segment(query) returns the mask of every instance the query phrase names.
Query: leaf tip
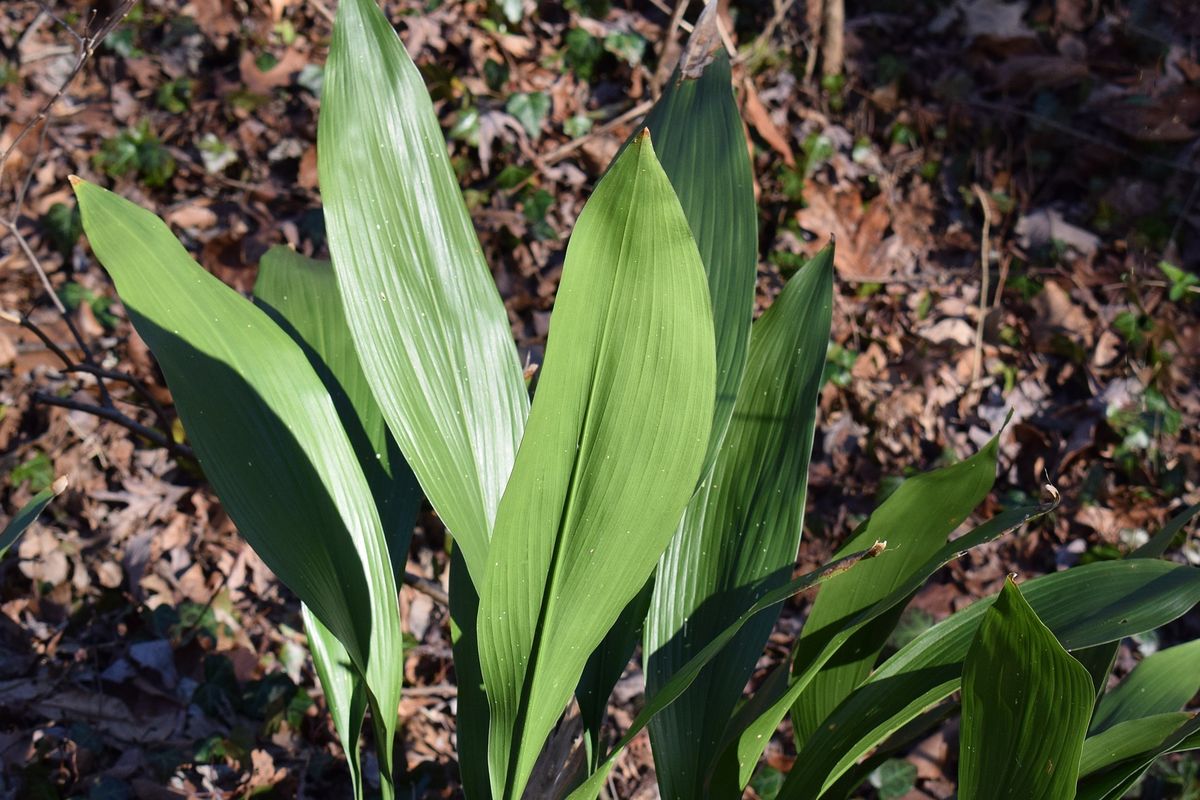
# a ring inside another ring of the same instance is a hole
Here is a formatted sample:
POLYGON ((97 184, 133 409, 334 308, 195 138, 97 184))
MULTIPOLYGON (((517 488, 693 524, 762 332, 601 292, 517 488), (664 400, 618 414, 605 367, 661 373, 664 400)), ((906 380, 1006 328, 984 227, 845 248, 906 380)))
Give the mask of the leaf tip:
POLYGON ((81 183, 83 182, 81 178, 74 174, 68 175, 68 180, 73 188, 77 187, 81 183))
POLYGON ((51 488, 55 496, 61 495, 69 486, 69 481, 68 476, 64 475, 56 478, 51 485, 51 488))

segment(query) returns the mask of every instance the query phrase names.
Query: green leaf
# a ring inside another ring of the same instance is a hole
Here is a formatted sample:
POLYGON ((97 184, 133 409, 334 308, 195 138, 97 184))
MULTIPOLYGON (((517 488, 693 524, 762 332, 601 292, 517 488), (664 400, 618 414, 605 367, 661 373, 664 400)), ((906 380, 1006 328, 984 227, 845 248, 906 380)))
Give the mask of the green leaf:
POLYGON ((1033 611, 1010 576, 995 602, 986 611, 965 657, 962 678, 962 712, 958 790, 961 796, 973 798, 1072 798, 1094 695, 1091 676, 1063 647, 1033 611))
POLYGON ((1091 725, 1090 734, 1095 735, 1123 722, 1182 709, 1200 690, 1200 640, 1194 640, 1156 653, 1146 658, 1119 684, 1101 698, 1091 725))
POLYGON ((660 161, 674 188, 694 236, 707 274, 716 339, 717 382, 713 429, 705 459, 705 475, 714 462, 731 416, 746 365, 757 273, 757 213, 753 190, 753 178, 742 123, 732 90, 732 75, 728 56, 721 47, 699 78, 682 78, 677 72, 643 122, 651 132, 660 161))
POLYGON ((1190 714, 1187 721, 1156 746, 1098 772, 1085 776, 1078 784, 1077 800, 1119 800, 1130 790, 1157 759, 1168 754, 1200 749, 1200 715, 1190 714))
MULTIPOLYGON (((274 247, 263 256, 254 290, 256 302, 297 342, 327 389, 350 440, 374 499, 388 545, 393 580, 403 575, 420 495, 419 486, 389 433, 357 359, 331 264, 302 256, 286 247, 274 247)), ((355 797, 362 797, 362 770, 358 742, 367 702, 366 685, 354 669, 347 652, 334 635, 304 607, 304 620, 314 664, 350 768, 355 797)))
POLYGON ((1194 715, 1177 711, 1130 719, 1107 726, 1101 732, 1091 735, 1085 740, 1080 763, 1079 773, 1081 777, 1087 776, 1145 752, 1155 750, 1158 746, 1190 720, 1194 715))
POLYGON ((362 766, 359 739, 367 705, 366 685, 361 676, 354 667, 347 652, 338 640, 312 613, 307 607, 302 605, 302 614, 314 666, 325 695, 328 708, 349 766, 354 797, 358 800, 363 799, 362 766))
POLYGON ((540 138, 543 124, 550 111, 550 99, 548 95, 542 92, 514 93, 506 101, 506 111, 518 120, 531 138, 536 139, 540 138))
MULTIPOLYGON (((660 562, 644 643, 648 697, 654 695, 689 658, 738 617, 740 611, 791 577, 802 529, 809 463, 832 311, 833 254, 830 246, 787 283, 782 293, 753 328, 747 369, 725 439, 712 472, 688 506, 679 530, 660 562)), ((753 619, 695 681, 684 700, 669 707, 651 723, 650 732, 660 790, 663 798, 700 798, 706 770, 715 757, 729 721, 778 615, 766 612, 753 619)))
MULTIPOLYGON (((722 49, 700 74, 683 80, 677 72, 643 122, 650 131, 659 160, 678 196, 704 264, 712 304, 716 344, 717 378, 713 422, 702 475, 708 476, 728 426, 745 367, 754 298, 757 261, 757 214, 753 192, 753 181, 742 124, 733 92, 729 59, 722 49)), ((604 674, 617 681, 616 662, 627 662, 644 620, 644 606, 625 610, 595 659, 607 658, 612 670, 589 669, 578 691, 593 710, 606 701, 613 683, 594 684, 604 674)), ((698 30, 690 41, 703 47, 704 30, 698 30)), ((705 18, 715 25, 715 16, 705 18)))
POLYGON ((1046 513, 1056 507, 1058 498, 1056 494, 1050 501, 1040 505, 1005 510, 960 538, 946 543, 920 567, 910 572, 890 594, 845 620, 821 640, 821 649, 805 661, 802 671, 788 678, 789 666, 783 663, 763 684, 758 693, 741 707, 730 725, 727 739, 731 742, 714 771, 713 784, 732 792, 745 785, 771 736, 798 696, 845 643, 878 618, 894 614, 936 571, 968 550, 999 538, 1029 521, 1046 513))
POLYGON ((601 734, 607 713, 608 699, 631 659, 642 634, 642 630, 653 592, 654 583, 652 578, 626 607, 589 658, 582 674, 576 696, 585 737, 589 771, 597 768, 604 753, 601 734))
POLYGON ((529 402, 507 318, 453 174, 436 115, 419 73, 374 0, 343 0, 339 5, 325 75, 318 134, 320 179, 331 252, 347 319, 364 372, 391 431, 429 499, 461 548, 474 582, 480 585, 496 508, 513 463, 529 402))
MULTIPOLYGON (((847 698, 805 742, 780 800, 818 797, 852 765, 907 722, 960 688, 963 659, 984 614, 993 601, 989 599, 978 602, 942 621, 883 663, 868 680, 847 698)), ((1033 579, 1025 583, 1021 592, 1039 617, 1068 650, 1095 646, 1158 627, 1189 611, 1200 599, 1200 569, 1158 560, 1142 559, 1095 563, 1033 579)))
POLYGON ((75 189, 92 249, 110 274, 135 327, 159 361, 200 464, 241 533, 274 572, 338 638, 369 687, 385 779, 391 774, 391 751, 402 677, 401 637, 395 584, 388 562, 387 546, 369 489, 330 396, 298 344, 263 312, 196 264, 163 223, 152 214, 92 184, 76 180, 75 189))
POLYGON ((36 494, 13 516, 0 534, 0 560, 4 557, 9 549, 33 522, 37 519, 48 504, 66 488, 67 482, 65 476, 51 482, 51 485, 36 494))
POLYGON ((14 468, 9 475, 9 482, 11 486, 18 487, 27 482, 30 490, 39 493, 49 488, 54 480, 54 466, 47 454, 37 449, 26 461, 14 468))
MULTIPOLYGON (((894 557, 869 563, 853 581, 836 580, 821 588, 796 645, 797 658, 792 670, 797 674, 805 668, 807 658, 821 652, 826 642, 839 631, 845 619, 888 595, 945 544, 948 537, 986 497, 995 480, 998 440, 995 436, 973 457, 945 468, 919 475, 903 482, 841 548, 848 553, 883 538, 897 551, 894 557)), ((831 711, 870 674, 879 654, 898 621, 905 604, 898 604, 892 612, 881 616, 851 637, 801 694, 791 712, 797 743, 802 742, 819 726, 831 711)))
POLYGON ((502 798, 519 798, 541 745, 572 694, 589 655, 649 577, 697 483, 711 424, 715 371, 712 319, 703 267, 679 202, 645 134, 618 159, 584 207, 568 246, 541 379, 527 430, 497 517, 480 604, 480 653, 491 712, 489 752, 493 793, 502 798))
POLYGON ((347 323, 331 263, 308 258, 286 247, 273 247, 263 256, 254 290, 256 302, 299 344, 329 392, 370 487, 388 543, 393 575, 398 580, 404 574, 411 536, 421 497, 419 486, 387 428, 381 412, 360 365, 347 323))
POLYGON ((61 255, 65 258, 69 257, 75 245, 82 234, 82 225, 77 203, 69 207, 65 203, 55 202, 41 218, 41 224, 49 244, 61 255))
POLYGON ((915 764, 903 759, 890 759, 885 761, 872 773, 870 781, 879 791, 880 800, 896 800, 906 795, 913 790, 917 777, 917 768, 915 764))
POLYGON ((568 800, 585 800, 596 797, 603 785, 609 771, 623 750, 646 726, 656 715, 669 706, 684 693, 707 664, 734 638, 744 625, 757 615, 797 594, 855 567, 863 561, 877 556, 884 551, 882 543, 866 551, 856 553, 830 563, 818 570, 799 576, 762 597, 694 656, 648 701, 629 728, 598 768, 588 777, 584 783, 569 795, 568 800))
POLYGON ((478 623, 479 599, 459 547, 454 547, 451 554, 449 592, 453 657, 457 691, 455 723, 458 762, 464 795, 471 800, 488 800, 491 796, 488 757, 489 708, 484 688, 479 654, 478 623))
MULTIPOLYGON (((1162 556, 1178 535, 1197 513, 1200 513, 1200 502, 1184 509, 1169 520, 1158 533, 1131 554, 1129 558, 1157 558, 1162 556)), ((1115 641, 1077 652, 1074 655, 1092 674, 1098 702, 1107 686, 1108 677, 1116 660, 1120 647, 1120 641, 1115 641)), ((1092 733, 1096 732, 1094 718, 1092 733)))

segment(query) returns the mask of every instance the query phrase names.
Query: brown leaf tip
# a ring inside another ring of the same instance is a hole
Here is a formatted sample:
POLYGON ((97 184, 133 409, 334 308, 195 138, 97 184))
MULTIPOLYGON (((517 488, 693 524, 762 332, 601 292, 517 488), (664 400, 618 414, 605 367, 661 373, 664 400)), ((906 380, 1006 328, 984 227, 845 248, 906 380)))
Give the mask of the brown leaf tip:
POLYGON ((55 495, 60 495, 68 488, 69 480, 67 476, 63 475, 55 479, 51 486, 52 489, 55 495))
POLYGON ((77 186, 83 181, 76 175, 72 174, 67 177, 72 187, 73 188, 77 186))

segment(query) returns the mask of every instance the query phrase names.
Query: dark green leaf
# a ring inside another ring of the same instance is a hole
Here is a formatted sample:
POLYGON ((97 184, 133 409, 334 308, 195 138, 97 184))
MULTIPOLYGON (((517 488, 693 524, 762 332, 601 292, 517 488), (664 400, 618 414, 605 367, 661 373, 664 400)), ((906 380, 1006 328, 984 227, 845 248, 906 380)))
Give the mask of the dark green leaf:
POLYGON ((1063 647, 1033 611, 1010 576, 995 602, 986 611, 964 659, 962 678, 962 712, 958 789, 960 796, 985 800, 992 798, 1068 798, 1073 795, 1094 694, 1091 676, 1063 647))
MULTIPOLYGON (((712 471, 688 506, 680 528, 660 563, 644 641, 648 695, 653 697, 692 656, 736 619, 740 611, 791 577, 802 529, 817 402, 831 320, 833 273, 833 248, 827 248, 785 286, 784 290, 753 328, 748 364, 725 440, 712 471)), ((778 614, 764 613, 752 620, 698 678, 680 703, 673 704, 651 723, 650 732, 660 790, 663 798, 700 798, 704 778, 778 614)))

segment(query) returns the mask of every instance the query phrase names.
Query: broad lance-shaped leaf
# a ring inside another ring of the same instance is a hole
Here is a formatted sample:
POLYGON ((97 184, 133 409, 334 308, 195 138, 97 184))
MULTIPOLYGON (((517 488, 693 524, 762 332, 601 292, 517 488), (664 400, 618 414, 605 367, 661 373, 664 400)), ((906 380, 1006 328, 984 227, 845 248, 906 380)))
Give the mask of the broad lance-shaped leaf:
POLYGON ((4 557, 9 549, 32 523, 37 519, 49 503, 67 488, 67 478, 63 476, 56 479, 51 486, 35 494, 8 522, 0 535, 0 560, 4 557))
MULTIPOLYGON (((708 475, 726 431, 745 366, 752 314, 757 267, 757 214, 753 191, 753 178, 743 127, 733 92, 730 61, 716 32, 716 3, 712 1, 697 22, 683 59, 693 65, 686 75, 678 68, 642 124, 651 134, 658 159, 677 194, 704 264, 713 312, 717 371, 713 424, 702 475, 708 475)), ((594 653, 577 692, 589 746, 594 753, 609 694, 629 660, 639 639, 652 586, 648 584, 594 653)))
POLYGON ((568 796, 568 800, 593 800, 599 793, 612 767, 623 750, 654 718, 682 695, 702 671, 754 617, 794 596, 854 567, 863 561, 877 556, 884 552, 884 545, 880 543, 866 551, 849 555, 828 564, 820 569, 800 576, 769 592, 758 600, 683 665, 646 704, 629 728, 596 770, 568 796))
POLYGON ((1155 653, 1144 659, 1114 688, 1101 698, 1091 723, 1090 734, 1095 735, 1121 723, 1162 713, 1180 711, 1200 690, 1200 640, 1193 640, 1155 653))
MULTIPOLYGON (((1162 556, 1178 535, 1200 511, 1200 503, 1196 503, 1173 516, 1157 533, 1127 557, 1132 558, 1158 558, 1162 556)), ((1088 651, 1081 651, 1074 654, 1092 673, 1098 701, 1102 698, 1110 674, 1120 647, 1120 641, 1102 645, 1088 651)), ((1097 730, 1093 719, 1093 733, 1097 730)))
POLYGON ((1080 760, 1079 773, 1081 778, 1098 772, 1121 762, 1154 750, 1192 719, 1195 715, 1180 711, 1176 711, 1140 717, 1116 723, 1097 734, 1091 735, 1085 740, 1080 760))
POLYGON ((330 247, 347 319, 362 367, 391 431, 429 499, 461 548, 476 587, 481 583, 494 515, 512 466, 528 409, 528 399, 507 316, 482 253, 450 164, 442 132, 420 75, 375 0, 341 0, 330 44, 318 127, 319 173, 330 247))
MULTIPOLYGON (((977 454, 959 463, 905 480, 841 548, 848 553, 883 538, 896 550, 896 557, 868 564, 854 580, 833 580, 819 592, 795 647, 796 659, 792 671, 798 673, 806 667, 806 658, 820 651, 826 641, 839 630, 843 620, 887 595, 911 573, 947 542, 947 538, 968 516, 989 493, 996 476, 998 437, 993 437, 977 454)), ((898 604, 894 610, 859 630, 801 693, 791 712, 796 742, 803 742, 836 706, 870 674, 879 653, 902 613, 904 604, 898 604)))
POLYGON ((394 577, 398 584, 405 569, 411 536, 421 497, 419 485, 391 436, 359 362, 345 316, 331 263, 310 259, 286 247, 272 247, 263 257, 254 289, 255 300, 300 345, 329 392, 370 487, 388 543, 394 577))
MULTIPOLYGON (((710 40, 715 48, 711 54, 695 53, 696 60, 709 55, 711 63, 685 76, 678 67, 643 123, 655 142, 655 152, 677 195, 696 242, 707 277, 714 324, 717 371, 713 426, 707 450, 703 475, 712 467, 734 410, 747 360, 757 273, 757 213, 753 190, 753 179, 743 125, 732 90, 732 76, 729 58, 719 38, 705 39, 703 30, 696 30, 689 42, 688 53, 710 40)), ((712 2, 698 20, 697 27, 716 24, 716 2, 712 2)))
MULTIPOLYGON (((1169 754, 1200 749, 1200 714, 1184 714, 1188 719, 1156 746, 1111 765, 1099 771, 1085 776, 1080 780, 1076 796, 1078 800, 1118 800, 1127 794, 1157 759, 1169 754)), ((1121 727, 1143 723, 1148 720, 1138 720, 1115 727, 1100 736, 1105 736, 1121 727)), ((1139 736, 1131 732, 1131 738, 1139 736)))
POLYGON ((994 479, 997 439, 993 438, 980 452, 959 464, 912 478, 899 486, 854 534, 843 550, 854 542, 861 546, 889 536, 900 542, 894 561, 880 568, 878 562, 863 568, 873 578, 862 586, 848 586, 844 579, 829 583, 818 596, 802 638, 793 651, 792 677, 785 681, 782 675, 766 683, 756 696, 740 708, 736 719, 728 726, 724 751, 708 780, 713 791, 733 792, 746 785, 773 732, 797 700, 822 688, 825 692, 840 691, 839 684, 862 670, 863 652, 876 652, 894 626, 911 593, 916 592, 934 570, 963 549, 970 536, 997 536, 1052 508, 1054 503, 1031 509, 1013 509, 1000 514, 960 541, 946 542, 946 537, 986 494, 994 479), (813 616, 827 593, 826 610, 814 621, 813 616), (831 620, 829 609, 840 605, 842 614, 831 620), (828 673, 837 673, 839 679, 820 682, 828 673))
POLYGON ((984 616, 964 659, 962 682, 962 706, 958 790, 963 798, 1073 798, 1083 746, 1094 697, 1091 675, 1063 647, 1035 613, 1010 577, 984 616))
MULTIPOLYGON (((827 718, 804 744, 777 800, 812 800, 821 796, 845 771, 899 728, 960 688, 963 660, 983 615, 995 599, 981 600, 930 628, 886 661, 827 718)), ((1200 569, 1153 559, 1099 562, 1035 578, 1023 584, 1022 593, 1035 612, 1067 650, 1074 650, 1111 642, 1161 626, 1189 611, 1200 599, 1200 569)))
MULTIPOLYGON (((653 697, 678 669, 759 597, 790 579, 801 535, 818 397, 829 338, 832 304, 833 254, 831 245, 794 276, 753 329, 748 364, 728 431, 713 470, 687 508, 679 530, 660 561, 645 636, 647 695, 653 697)), ((748 622, 733 642, 700 675, 681 702, 672 704, 649 725, 661 796, 689 800, 703 796, 703 780, 779 612, 777 607, 748 622)))
MULTIPOLYGON (((420 494, 416 481, 391 437, 360 366, 346 321, 333 270, 330 263, 311 259, 285 247, 274 247, 263 256, 254 290, 256 301, 301 347, 330 394, 369 485, 387 538, 394 581, 403 575, 420 494)), ((313 661, 349 764, 356 798, 362 796, 361 762, 358 742, 366 706, 366 687, 339 641, 305 607, 303 615, 313 661)))
POLYGON ((94 251, 111 276, 137 330, 154 353, 166 377, 182 421, 206 475, 240 531, 266 563, 342 643, 356 669, 364 675, 378 731, 382 771, 389 776, 403 664, 395 581, 388 563, 388 549, 370 491, 330 396, 299 345, 263 312, 195 263, 161 220, 149 212, 94 185, 74 181, 84 226, 94 251))
POLYGON ((845 644, 880 617, 892 617, 894 609, 905 605, 913 594, 939 569, 971 549, 995 540, 1054 509, 1059 501, 1056 493, 1048 501, 1035 506, 1006 509, 966 534, 946 543, 921 566, 910 571, 890 593, 873 604, 842 620, 837 629, 822 637, 820 649, 808 655, 800 672, 792 675, 788 663, 781 664, 763 683, 753 697, 743 704, 729 724, 724 751, 709 775, 709 790, 716 796, 735 794, 748 783, 767 743, 797 697, 845 644))
POLYGON ((655 157, 648 134, 625 150, 585 205, 568 246, 540 383, 528 426, 498 512, 480 603, 480 654, 491 713, 489 759, 494 795, 510 800, 520 796, 541 745, 575 689, 588 656, 647 579, 666 546, 698 479, 711 425, 715 372, 712 318, 703 266, 677 198, 655 157))

